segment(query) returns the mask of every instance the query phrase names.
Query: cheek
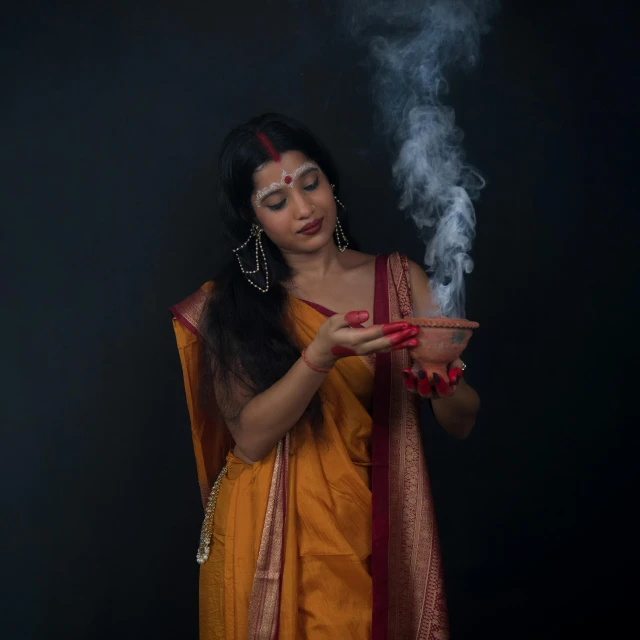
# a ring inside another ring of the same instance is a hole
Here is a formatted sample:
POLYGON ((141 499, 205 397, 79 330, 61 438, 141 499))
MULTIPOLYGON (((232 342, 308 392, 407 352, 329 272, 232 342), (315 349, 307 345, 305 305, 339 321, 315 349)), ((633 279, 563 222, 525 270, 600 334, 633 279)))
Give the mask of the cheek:
POLYGON ((336 203, 330 186, 325 187, 327 188, 318 189, 318 202, 322 207, 324 209, 330 213, 336 214, 336 203))
POLYGON ((290 236, 292 227, 292 222, 291 217, 287 211, 273 212, 268 212, 269 215, 259 214, 257 215, 259 223, 260 223, 268 236, 277 244, 280 239, 290 236))

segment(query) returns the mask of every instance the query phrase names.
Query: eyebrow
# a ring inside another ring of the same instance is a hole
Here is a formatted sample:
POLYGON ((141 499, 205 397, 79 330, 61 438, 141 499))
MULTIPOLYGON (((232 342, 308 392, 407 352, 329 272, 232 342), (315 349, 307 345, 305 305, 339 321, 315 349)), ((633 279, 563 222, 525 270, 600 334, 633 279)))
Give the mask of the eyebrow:
MULTIPOLYGON (((261 197, 260 202, 261 203, 271 196, 282 191, 285 187, 281 186, 261 197)), ((313 171, 319 171, 319 167, 312 166, 314 167, 310 167, 301 173, 296 179, 297 180, 301 179, 305 177, 313 171)))

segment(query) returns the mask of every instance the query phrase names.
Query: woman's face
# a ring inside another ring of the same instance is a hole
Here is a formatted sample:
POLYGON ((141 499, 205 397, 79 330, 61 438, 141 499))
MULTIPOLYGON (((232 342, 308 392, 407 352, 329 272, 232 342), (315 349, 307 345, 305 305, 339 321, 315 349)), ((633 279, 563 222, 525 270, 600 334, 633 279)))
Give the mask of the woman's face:
POLYGON ((252 205, 259 222, 268 237, 282 250, 286 252, 305 253, 315 251, 331 241, 336 222, 336 205, 331 187, 327 178, 316 163, 311 161, 299 151, 289 151, 281 154, 279 162, 270 161, 259 167, 254 174, 254 190, 251 197, 252 205), (307 233, 303 233, 303 229, 313 222, 307 233))

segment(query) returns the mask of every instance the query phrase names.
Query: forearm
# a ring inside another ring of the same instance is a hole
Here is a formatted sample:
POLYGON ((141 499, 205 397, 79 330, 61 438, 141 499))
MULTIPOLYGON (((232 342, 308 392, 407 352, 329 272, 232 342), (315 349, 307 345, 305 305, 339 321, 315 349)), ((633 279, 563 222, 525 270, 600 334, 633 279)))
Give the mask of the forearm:
POLYGON ((233 434, 237 445, 243 454, 253 462, 265 457, 285 434, 295 425, 305 412, 311 400, 322 384, 327 374, 312 370, 301 357, 282 378, 268 389, 250 400, 241 411, 233 434))
POLYGON ((431 401, 435 417, 444 430, 457 439, 464 439, 469 435, 475 423, 480 404, 478 393, 462 379, 452 397, 443 397, 435 398, 431 401))

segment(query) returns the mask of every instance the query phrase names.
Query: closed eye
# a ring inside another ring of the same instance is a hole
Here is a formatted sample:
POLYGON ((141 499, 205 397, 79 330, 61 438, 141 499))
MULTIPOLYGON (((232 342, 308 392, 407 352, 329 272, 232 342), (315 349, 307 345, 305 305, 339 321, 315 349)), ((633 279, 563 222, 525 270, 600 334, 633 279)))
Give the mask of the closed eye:
MULTIPOLYGON (((283 209, 286 204, 286 198, 273 205, 267 205, 267 208, 273 211, 277 211, 283 209)), ((319 185, 319 176, 316 176, 315 180, 310 184, 304 187, 304 190, 310 192, 315 190, 319 185)))
POLYGON ((303 188, 307 191, 312 191, 316 189, 318 187, 319 183, 319 176, 316 176, 315 180, 310 184, 303 188))
POLYGON ((277 211, 283 209, 286 203, 286 199, 284 199, 274 205, 267 205, 268 209, 272 210, 273 211, 277 211))

